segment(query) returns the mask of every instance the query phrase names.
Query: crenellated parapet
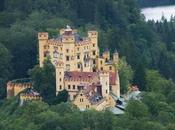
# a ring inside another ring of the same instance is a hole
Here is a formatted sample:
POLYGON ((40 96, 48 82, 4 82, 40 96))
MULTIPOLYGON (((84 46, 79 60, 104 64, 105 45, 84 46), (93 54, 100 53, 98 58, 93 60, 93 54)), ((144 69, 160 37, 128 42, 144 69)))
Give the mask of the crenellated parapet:
POLYGON ((13 80, 8 82, 7 85, 7 98, 11 98, 10 97, 18 95, 20 92, 27 88, 31 88, 33 85, 32 81, 30 80, 32 79, 16 79, 18 80, 13 80))
POLYGON ((42 98, 40 95, 35 95, 25 94, 21 94, 20 96, 20 100, 28 101, 29 100, 40 100, 41 102, 42 98))

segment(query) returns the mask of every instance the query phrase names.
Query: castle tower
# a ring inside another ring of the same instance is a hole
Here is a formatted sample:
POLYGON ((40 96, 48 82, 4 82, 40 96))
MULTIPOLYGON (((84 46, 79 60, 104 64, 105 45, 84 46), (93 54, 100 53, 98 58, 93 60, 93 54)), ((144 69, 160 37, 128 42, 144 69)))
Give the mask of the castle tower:
POLYGON ((75 48, 74 50, 75 46, 75 40, 74 31, 69 27, 71 26, 67 26, 66 30, 65 28, 64 31, 64 32, 62 36, 63 52, 63 63, 67 64, 65 66, 65 70, 67 71, 74 70, 76 68, 75 65, 75 60, 74 62, 75 58, 74 60, 75 56, 75 48))
MULTIPOLYGON (((114 94, 118 97, 120 97, 120 82, 118 70, 117 66, 115 66, 115 71, 116 77, 115 82, 116 86, 114 87, 112 91, 113 91, 114 94)), ((115 50, 115 52, 113 54, 113 63, 116 65, 118 65, 119 60, 119 56, 117 50, 115 50)))
POLYGON ((64 66, 63 62, 61 62, 59 61, 56 65, 56 93, 57 95, 60 91, 64 90, 64 66))
POLYGON ((117 64, 119 60, 119 56, 117 50, 115 50, 115 52, 113 54, 113 61, 116 65, 117 64))
POLYGON ((97 58, 95 57, 99 56, 99 52, 98 43, 98 32, 96 31, 88 31, 88 39, 89 37, 92 43, 93 43, 92 46, 92 50, 91 54, 93 58, 97 58))
POLYGON ((109 88, 109 73, 107 72, 104 72, 100 73, 100 83, 102 86, 102 96, 104 97, 108 97, 108 96, 110 92, 108 91, 110 91, 109 88))
POLYGON ((105 60, 105 62, 108 62, 110 59, 110 54, 109 50, 106 50, 102 55, 105 60))
POLYGON ((47 43, 48 39, 48 33, 46 32, 41 32, 39 33, 38 33, 39 47, 39 63, 40 67, 43 67, 43 63, 46 56, 47 57, 49 54, 49 50, 48 52, 49 46, 47 43))

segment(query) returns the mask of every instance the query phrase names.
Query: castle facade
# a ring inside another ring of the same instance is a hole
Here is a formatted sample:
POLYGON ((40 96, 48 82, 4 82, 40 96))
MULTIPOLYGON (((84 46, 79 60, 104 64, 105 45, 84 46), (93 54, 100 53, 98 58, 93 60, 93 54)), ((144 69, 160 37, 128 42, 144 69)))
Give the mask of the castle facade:
POLYGON ((47 32, 42 32, 38 33, 39 47, 39 63, 41 68, 45 59, 49 57, 56 69, 56 92, 57 94, 61 91, 65 89, 69 92, 69 99, 76 105, 81 109, 94 108, 100 110, 107 106, 115 106, 114 100, 111 95, 111 93, 117 97, 120 97, 120 88, 118 71, 116 67, 118 63, 118 54, 116 51, 110 58, 110 51, 105 51, 101 56, 99 52, 98 41, 98 31, 88 31, 87 35, 88 36, 84 38, 79 35, 76 30, 72 29, 68 26, 64 29, 61 29, 59 35, 55 38, 49 39, 49 36, 47 32))

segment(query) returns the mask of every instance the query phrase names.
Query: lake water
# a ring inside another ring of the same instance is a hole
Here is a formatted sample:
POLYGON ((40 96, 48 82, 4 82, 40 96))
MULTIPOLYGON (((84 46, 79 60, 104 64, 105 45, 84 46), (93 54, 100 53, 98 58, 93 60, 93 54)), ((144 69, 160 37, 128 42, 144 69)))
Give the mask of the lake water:
POLYGON ((142 14, 144 14, 147 22, 147 20, 153 20, 158 21, 156 20, 160 21, 163 15, 167 20, 170 20, 171 16, 175 16, 175 5, 172 6, 163 6, 157 7, 145 8, 141 9, 142 14))

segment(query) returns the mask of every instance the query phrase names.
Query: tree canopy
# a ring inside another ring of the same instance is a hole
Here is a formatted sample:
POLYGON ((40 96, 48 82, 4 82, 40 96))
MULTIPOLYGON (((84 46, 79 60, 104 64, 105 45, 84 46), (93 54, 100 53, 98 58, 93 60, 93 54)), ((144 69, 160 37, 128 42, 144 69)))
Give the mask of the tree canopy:
MULTIPOLYGON (((98 130, 153 130, 157 129, 164 130, 174 130, 175 126, 175 104, 174 100, 175 88, 175 75, 174 71, 175 63, 175 19, 173 16, 170 21, 163 19, 160 21, 144 21, 143 15, 141 15, 139 6, 146 5, 146 1, 150 5, 155 1, 141 0, 140 1, 132 0, 24 0, 1 0, 0 3, 0 76, 0 99, 5 98, 5 85, 8 80, 27 77, 31 77, 34 81, 34 88, 41 93, 45 102, 29 102, 20 108, 17 103, 17 99, 4 100, 0 102, 0 129, 7 130, 21 130, 25 128, 27 130, 35 129, 41 130, 45 129, 60 130, 76 129, 77 130, 85 128, 89 129, 98 130), (54 68, 50 61, 46 59, 44 68, 37 67, 38 61, 38 46, 37 33, 41 31, 48 31, 50 38, 58 36, 58 29, 68 25, 78 29, 80 34, 85 35, 87 30, 92 29, 98 30, 99 34, 99 45, 101 52, 107 48, 113 53, 116 48, 119 53, 120 57, 126 57, 119 60, 119 70, 122 92, 126 92, 128 85, 133 83, 139 86, 143 93, 142 101, 131 101, 127 107, 125 114, 120 116, 115 116, 108 111, 98 112, 93 110, 89 111, 81 112, 74 106, 68 103, 60 103, 67 101, 67 92, 63 91, 60 95, 56 96, 55 87, 55 77, 54 68), (31 70, 28 76, 28 69, 31 70)), ((162 4, 165 0, 160 0, 162 4)), ((172 0, 166 0, 167 3, 172 0)))

